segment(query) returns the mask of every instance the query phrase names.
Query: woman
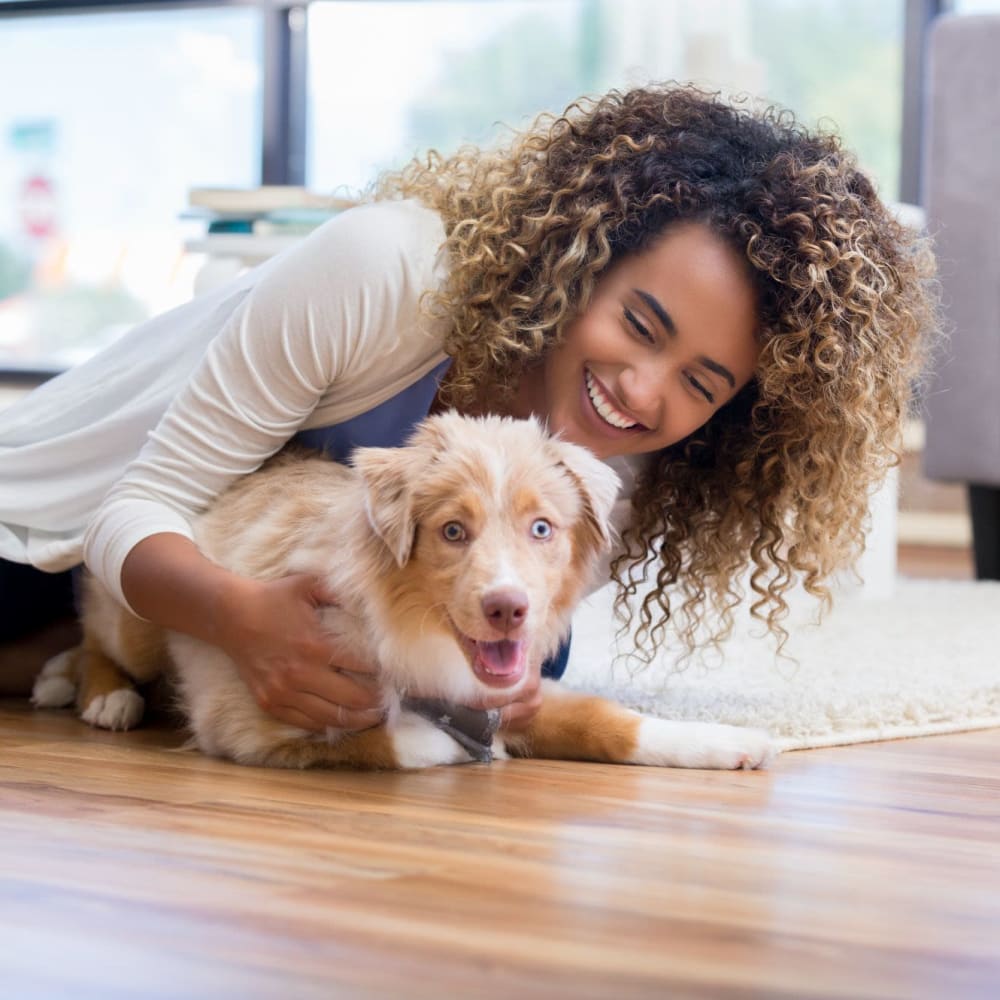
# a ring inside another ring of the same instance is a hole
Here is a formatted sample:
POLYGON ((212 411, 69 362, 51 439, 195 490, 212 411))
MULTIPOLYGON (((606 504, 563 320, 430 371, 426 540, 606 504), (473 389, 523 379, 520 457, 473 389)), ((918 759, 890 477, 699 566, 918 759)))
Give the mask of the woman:
MULTIPOLYGON (((341 458, 356 444, 392 443, 436 407, 542 417, 552 429, 615 463, 630 482, 619 506, 622 547, 609 569, 623 599, 645 589, 633 625, 640 648, 656 646, 669 618, 688 643, 725 634, 748 567, 755 612, 781 641, 786 591, 800 579, 812 594, 826 598, 824 579, 858 555, 869 493, 896 458, 908 393, 934 325, 930 251, 897 223, 835 137, 806 133, 786 115, 737 107, 690 88, 648 87, 574 105, 560 118, 543 118, 505 150, 428 158, 384 179, 372 203, 335 218, 294 249, 214 293, 143 325, 96 360, 46 385, 1 417, 0 556, 53 571, 85 562, 136 614, 213 642, 230 653, 263 708, 296 725, 361 727, 377 721, 371 671, 319 633, 314 607, 337 598, 302 576, 265 584, 237 578, 204 559, 190 540, 188 521, 237 476, 250 471, 294 435, 341 458)), ((537 698, 506 708, 514 722, 531 717, 537 698)))

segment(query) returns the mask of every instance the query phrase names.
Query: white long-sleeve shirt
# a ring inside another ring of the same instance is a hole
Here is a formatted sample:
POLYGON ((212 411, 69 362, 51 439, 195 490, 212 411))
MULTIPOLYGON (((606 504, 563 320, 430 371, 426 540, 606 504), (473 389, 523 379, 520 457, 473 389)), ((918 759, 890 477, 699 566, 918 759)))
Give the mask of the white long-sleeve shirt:
MULTIPOLYGON (((121 567, 130 550, 144 538, 163 531, 192 537, 190 522, 236 478, 254 470, 299 430, 335 425, 373 409, 417 381, 444 361, 442 328, 420 309, 423 293, 439 288, 448 271, 441 217, 417 202, 406 201, 366 204, 335 217, 291 249, 211 293, 142 324, 88 362, 49 382, 0 415, 0 557, 54 571, 85 563, 122 602, 121 567)), ((628 518, 634 464, 615 462, 626 484, 614 518, 619 530, 628 518)))
POLYGON ((383 202, 356 208, 332 219, 295 247, 210 294, 142 324, 95 358, 51 381, 0 415, 0 557, 58 571, 84 561, 123 602, 119 578, 124 557, 141 539, 165 530, 191 536, 190 521, 236 478, 255 469, 300 429, 334 424, 374 407, 418 379, 443 361, 442 332, 420 312, 421 294, 439 286, 447 271, 440 216, 415 202, 383 202))

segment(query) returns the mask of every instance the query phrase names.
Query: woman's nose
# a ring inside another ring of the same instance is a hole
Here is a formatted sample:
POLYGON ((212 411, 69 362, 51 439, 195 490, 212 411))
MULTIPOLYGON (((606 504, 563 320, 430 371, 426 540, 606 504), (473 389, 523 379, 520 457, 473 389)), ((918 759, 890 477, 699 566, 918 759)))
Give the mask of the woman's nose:
POLYGON ((666 395, 667 377, 661 366, 649 363, 626 368, 622 373, 620 380, 623 395, 622 403, 647 426, 656 426, 662 415, 666 395))

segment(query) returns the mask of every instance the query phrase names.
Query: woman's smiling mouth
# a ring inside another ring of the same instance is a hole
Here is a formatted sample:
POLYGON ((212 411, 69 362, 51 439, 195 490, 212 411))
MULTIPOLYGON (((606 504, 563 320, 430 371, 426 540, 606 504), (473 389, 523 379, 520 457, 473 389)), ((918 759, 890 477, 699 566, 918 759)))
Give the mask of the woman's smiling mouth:
POLYGON ((589 370, 584 368, 584 376, 587 393, 594 410, 603 422, 618 431, 641 430, 647 429, 643 425, 632 419, 617 409, 612 403, 604 388, 589 370))

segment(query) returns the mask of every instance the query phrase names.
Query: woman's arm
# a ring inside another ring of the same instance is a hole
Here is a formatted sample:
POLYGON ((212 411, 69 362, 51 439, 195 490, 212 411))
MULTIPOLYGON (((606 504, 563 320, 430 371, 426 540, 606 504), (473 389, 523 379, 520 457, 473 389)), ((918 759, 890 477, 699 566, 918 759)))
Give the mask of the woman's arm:
POLYGON ((204 358, 152 433, 141 453, 110 492, 89 527, 85 541, 86 563, 111 591, 143 618, 200 637, 227 650, 260 704, 281 719, 314 728, 364 723, 353 712, 369 710, 375 702, 362 682, 338 672, 334 664, 370 675, 370 670, 333 645, 318 627, 315 607, 334 598, 318 592, 315 582, 299 576, 267 583, 241 579, 203 558, 192 540, 191 521, 238 477, 254 470, 297 431, 320 402, 341 390, 350 398, 360 391, 358 371, 398 378, 418 352, 433 356, 437 346, 417 325, 420 293, 437 279, 437 248, 444 236, 439 218, 420 207, 376 206, 346 213, 265 268, 234 314, 224 319, 204 358))
POLYGON ((122 569, 122 588, 132 608, 141 616, 168 628, 190 634, 222 649, 233 660, 261 708, 285 722, 309 729, 336 728, 361 729, 377 724, 381 718, 373 666, 359 662, 346 650, 337 648, 320 626, 317 608, 334 601, 311 576, 297 575, 269 582, 245 579, 207 560, 190 539, 173 533, 159 533, 142 540, 127 556, 122 569))
POLYGON ((438 280, 436 250, 444 234, 439 218, 424 208, 367 206, 344 213, 279 258, 265 264, 248 293, 231 315, 218 317, 219 328, 202 359, 149 436, 143 448, 105 498, 87 529, 84 558, 93 572, 122 602, 121 571, 128 552, 147 536, 166 531, 192 537, 190 523, 239 477, 255 470, 303 426, 317 406, 338 398, 364 400, 409 373, 419 360, 433 361, 441 345, 418 324, 420 294, 438 280))

